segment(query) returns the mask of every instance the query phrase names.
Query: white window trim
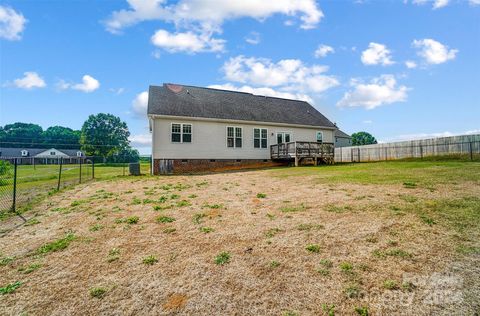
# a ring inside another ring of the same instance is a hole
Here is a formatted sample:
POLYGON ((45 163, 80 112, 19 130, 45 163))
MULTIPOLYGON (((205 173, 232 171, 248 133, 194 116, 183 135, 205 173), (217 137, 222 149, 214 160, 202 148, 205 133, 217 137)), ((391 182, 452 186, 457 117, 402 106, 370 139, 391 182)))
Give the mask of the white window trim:
POLYGON ((83 155, 81 151, 77 151, 76 155, 77 153, 77 157, 82 157, 82 155, 83 155))
POLYGON ((318 138, 317 136, 319 132, 322 136, 322 141, 319 143, 324 143, 324 135, 323 131, 316 131, 315 136, 315 141, 318 142, 318 138))
POLYGON ((269 139, 268 134, 269 136, 268 128, 260 127, 253 127, 252 132, 253 132, 252 136, 253 142, 253 148, 256 149, 261 149, 265 150, 269 148, 269 139), (265 138, 267 142, 267 145, 264 149, 261 145, 262 137, 261 138, 261 133, 262 129, 265 129, 267 132, 266 138, 265 138), (255 129, 259 129, 260 131, 260 139, 259 137, 260 143, 260 147, 256 148, 255 145, 255 129))
POLYGON ((55 151, 51 151, 50 154, 50 156, 56 156, 56 152, 55 151))
POLYGON ((26 150, 22 150, 21 153, 22 158, 23 157, 28 156, 28 151, 26 150))
POLYGON ((226 128, 226 138, 226 142, 225 144, 227 148, 235 149, 244 147, 244 134, 243 127, 230 125, 227 125, 226 128), (236 144, 236 128, 240 128, 242 132, 241 140, 242 138, 242 147, 237 147, 236 144), (233 142, 234 147, 229 147, 228 144, 228 128, 231 127, 234 129, 233 142))
POLYGON ((170 143, 173 144, 184 144, 182 143, 188 144, 193 143, 193 124, 191 123, 185 123, 171 122, 170 129, 169 138, 170 136, 170 143), (180 125, 180 142, 173 142, 172 139, 172 128, 174 124, 180 125), (191 134, 190 132, 191 137, 191 141, 189 142, 183 142, 183 125, 190 125, 191 127, 191 134))
POLYGON ((277 131, 275 135, 276 137, 275 141, 277 144, 278 140, 278 134, 289 134, 290 136, 290 141, 288 142, 294 142, 293 139, 293 132, 289 131, 277 131))

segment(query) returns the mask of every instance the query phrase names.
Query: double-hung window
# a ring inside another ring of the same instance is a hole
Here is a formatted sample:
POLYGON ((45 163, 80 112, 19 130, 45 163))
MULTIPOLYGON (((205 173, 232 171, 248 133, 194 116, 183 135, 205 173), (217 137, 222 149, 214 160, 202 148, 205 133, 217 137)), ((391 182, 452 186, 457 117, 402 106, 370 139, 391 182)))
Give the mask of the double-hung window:
POLYGON ((254 148, 267 148, 267 136, 268 134, 267 129, 261 128, 254 128, 254 148))
POLYGON ((228 126, 227 129, 227 147, 232 148, 241 148, 242 146, 242 128, 240 127, 234 127, 228 126))
POLYGON ((323 141, 323 133, 321 131, 317 131, 316 134, 316 141, 320 143, 324 142, 323 141))
POLYGON ((191 143, 192 141, 192 125, 188 124, 172 123, 171 128, 171 141, 175 143, 191 143))

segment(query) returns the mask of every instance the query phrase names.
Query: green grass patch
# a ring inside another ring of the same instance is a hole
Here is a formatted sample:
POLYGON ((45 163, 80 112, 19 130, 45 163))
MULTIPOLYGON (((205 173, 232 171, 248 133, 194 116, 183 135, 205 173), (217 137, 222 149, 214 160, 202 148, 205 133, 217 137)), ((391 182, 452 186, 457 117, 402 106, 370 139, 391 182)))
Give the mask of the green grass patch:
POLYGON ((315 253, 319 253, 321 249, 321 247, 317 244, 310 244, 305 247, 305 248, 308 252, 315 253))
POLYGON ((160 216, 156 218, 156 221, 159 223, 171 223, 175 221, 175 218, 170 217, 166 216, 160 216))
POLYGON ((89 290, 90 296, 96 298, 100 298, 104 297, 107 292, 107 289, 102 287, 94 287, 89 290))
POLYGON ((143 264, 150 265, 152 265, 158 262, 158 259, 153 255, 149 255, 151 256, 148 256, 142 259, 143 264))
POLYGON ((228 252, 224 252, 226 251, 222 252, 218 255, 216 256, 214 260, 215 264, 219 265, 223 265, 229 263, 231 258, 231 254, 228 252))
POLYGON ((33 263, 26 266, 22 267, 17 270, 25 274, 29 274, 37 270, 41 267, 41 264, 39 263, 33 263))
POLYGON ((210 227, 200 227, 199 230, 204 233, 209 233, 214 231, 214 229, 210 227))
POLYGON ((258 198, 262 198, 262 199, 267 197, 267 195, 263 193, 257 193, 256 197, 258 198))
POLYGON ((2 295, 9 294, 10 294, 16 291, 22 284, 22 282, 18 281, 7 285, 3 287, 0 287, 0 292, 2 295))
POLYGON ((76 236, 72 233, 68 233, 65 237, 62 238, 52 242, 45 244, 39 248, 37 249, 36 254, 47 254, 47 253, 60 251, 65 249, 69 246, 71 242, 75 240, 76 236))
POLYGON ((302 203, 298 205, 286 205, 281 207, 280 210, 281 212, 285 213, 298 212, 305 211, 307 208, 304 203, 302 203))

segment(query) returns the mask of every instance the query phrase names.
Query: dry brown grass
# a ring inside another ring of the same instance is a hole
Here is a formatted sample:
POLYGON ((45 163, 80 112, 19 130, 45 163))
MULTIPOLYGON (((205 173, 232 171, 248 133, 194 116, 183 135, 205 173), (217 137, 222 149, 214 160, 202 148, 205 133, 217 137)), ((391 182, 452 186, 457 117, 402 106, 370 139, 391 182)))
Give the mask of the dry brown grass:
POLYGON ((296 311, 301 315, 323 315, 322 304, 334 304, 337 314, 355 314, 355 307, 366 306, 372 314, 429 314, 452 308, 464 308, 459 311, 472 311, 475 305, 459 307, 453 303, 428 304, 424 297, 436 289, 430 282, 418 282, 413 289, 388 290, 383 286, 386 279, 402 284, 408 272, 420 278, 455 271, 460 277, 467 270, 474 274, 477 260, 464 261, 455 251, 458 241, 458 233, 439 224, 427 225, 421 220, 411 204, 400 197, 403 193, 427 202, 462 195, 480 195, 480 187, 458 183, 453 186, 440 185, 433 191, 417 188, 404 188, 402 183, 385 185, 337 184, 320 184, 312 177, 276 178, 267 170, 235 173, 194 176, 149 177, 97 182, 81 185, 52 197, 34 209, 41 223, 16 229, 0 239, 1 255, 15 258, 12 262, 0 267, 0 287, 18 281, 23 283, 14 293, 0 296, 0 314, 59 315, 101 314, 106 315, 216 315, 281 315, 286 311, 296 311), (38 256, 35 252, 40 246, 65 236, 65 232, 74 232, 76 238, 66 249, 38 256), (133 198, 154 200, 176 193, 180 198, 162 203, 132 203, 133 198), (174 204, 184 198, 193 205, 156 211, 151 206, 174 204), (215 265, 214 258, 224 250, 231 254, 230 263, 215 265), (98 285, 109 290, 101 298, 92 298, 88 290, 98 285), (22 273, 19 268, 38 262, 42 267, 29 274, 22 273), (137 224, 116 223, 114 219, 139 216, 137 224), (302 203, 306 206, 295 212, 282 212, 281 208, 287 205, 296 206, 302 203), (159 260, 155 265, 144 265, 141 260, 151 254, 159 260), (161 215, 175 218, 173 223, 157 223, 156 218, 161 215), (109 252, 114 248, 119 249, 118 260, 108 262, 109 252), (187 184, 188 188, 164 190, 163 185, 187 184), (196 224, 191 220, 196 213, 205 213, 201 225, 196 224), (308 252, 305 247, 310 244, 319 244, 320 253, 308 252), (407 252, 410 256, 376 255, 394 253, 395 248, 407 252), (353 270, 345 272, 338 266, 345 261, 353 266, 353 270), (212 227, 213 231, 207 234, 200 232, 199 226, 212 227), (279 228, 278 232, 270 237, 265 236, 268 230, 279 228), (359 289, 359 295, 348 297, 353 287, 359 289), (321 266, 322 259, 330 259, 332 266, 321 266), (162 233, 166 227, 177 229, 171 234, 162 233), (88 229, 98 223, 102 228, 94 232, 88 229), (266 198, 255 198, 258 192, 266 193, 266 198), (207 208, 207 204, 224 206, 220 208, 207 208), (75 200, 83 200, 78 206, 71 206, 75 200), (112 194, 101 196, 99 189, 112 194), (400 208, 398 212, 391 209, 392 204, 400 208), (400 299, 411 299, 407 305, 400 299), (279 262, 273 269, 271 261, 279 262))

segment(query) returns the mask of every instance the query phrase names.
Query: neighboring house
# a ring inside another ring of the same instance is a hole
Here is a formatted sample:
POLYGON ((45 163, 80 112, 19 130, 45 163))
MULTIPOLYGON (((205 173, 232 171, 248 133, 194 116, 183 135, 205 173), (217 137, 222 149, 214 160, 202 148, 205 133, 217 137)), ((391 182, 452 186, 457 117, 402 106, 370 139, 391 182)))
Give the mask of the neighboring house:
POLYGON ((345 147, 352 146, 352 137, 344 132, 338 129, 335 132, 335 147, 345 147))
POLYGON ((237 169, 245 167, 257 167, 284 164, 285 162, 271 160, 270 145, 299 141, 324 143, 333 145, 336 126, 307 102, 301 101, 255 95, 248 93, 173 84, 165 84, 161 86, 149 86, 148 115, 152 140, 153 174, 185 172, 207 170, 237 169))
POLYGON ((58 149, 52 148, 48 149, 28 148, 0 148, 0 159, 3 158, 7 159, 10 158, 20 158, 19 162, 24 164, 37 163, 57 163, 59 158, 63 158, 67 162, 72 162, 81 158, 85 158, 85 154, 83 151, 76 149, 58 149))

